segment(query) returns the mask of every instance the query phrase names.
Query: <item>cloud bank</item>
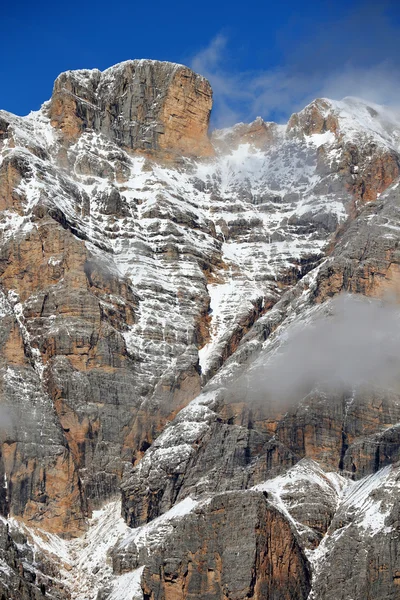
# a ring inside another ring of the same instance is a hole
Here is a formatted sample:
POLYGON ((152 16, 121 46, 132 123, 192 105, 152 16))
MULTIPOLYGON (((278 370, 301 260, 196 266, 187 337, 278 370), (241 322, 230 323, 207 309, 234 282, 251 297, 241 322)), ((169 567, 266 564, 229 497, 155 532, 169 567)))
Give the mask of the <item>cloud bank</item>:
POLYGON ((250 402, 296 403, 316 388, 323 391, 348 393, 357 388, 365 386, 383 389, 400 389, 400 314, 398 306, 357 296, 344 295, 335 299, 329 304, 328 315, 324 306, 324 312, 307 324, 293 325, 285 332, 277 351, 271 355, 263 355, 257 362, 257 366, 241 381, 246 389, 246 396, 250 402))
POLYGON ((274 67, 259 71, 244 70, 235 73, 230 66, 232 57, 241 53, 234 46, 234 41, 221 33, 191 59, 191 67, 209 79, 214 91, 214 106, 212 125, 217 128, 230 126, 239 121, 251 121, 257 116, 280 122, 286 122, 290 114, 300 109, 317 97, 327 97, 338 100, 346 96, 356 96, 375 103, 388 105, 397 109, 400 105, 400 57, 398 50, 400 26, 390 15, 391 2, 371 3, 363 1, 350 11, 346 18, 337 21, 313 22, 311 31, 305 25, 300 35, 289 27, 278 35, 282 49, 282 60, 274 67))

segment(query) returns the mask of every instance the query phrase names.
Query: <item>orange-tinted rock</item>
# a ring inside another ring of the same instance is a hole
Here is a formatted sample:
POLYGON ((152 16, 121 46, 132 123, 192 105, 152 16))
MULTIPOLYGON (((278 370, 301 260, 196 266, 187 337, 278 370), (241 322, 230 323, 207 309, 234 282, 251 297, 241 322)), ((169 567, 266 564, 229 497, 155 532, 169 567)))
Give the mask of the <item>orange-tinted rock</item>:
MULTIPOLYGON (((273 598, 277 600, 306 599, 310 590, 310 570, 308 562, 290 526, 281 513, 268 503, 262 493, 249 492, 243 493, 238 492, 218 496, 180 521, 171 535, 152 551, 143 573, 141 583, 145 596, 149 600, 224 600, 231 598, 236 600, 273 598)), ((126 567, 126 560, 133 548, 121 555, 116 552, 113 558, 114 568, 117 572, 123 572, 126 567)))
POLYGON ((339 126, 337 116, 331 113, 331 105, 325 99, 317 99, 300 112, 292 114, 287 126, 287 134, 294 135, 303 134, 308 136, 315 134, 320 134, 329 131, 335 134, 338 134, 339 126))
POLYGON ((52 125, 61 130, 67 140, 76 140, 85 130, 90 129, 103 134, 125 149, 191 156, 209 156, 214 153, 208 138, 208 126, 212 103, 212 92, 208 81, 184 66, 169 63, 142 60, 122 63, 101 73, 97 71, 69 71, 59 76, 55 82, 49 113, 52 125))
POLYGON ((211 88, 207 80, 197 75, 188 68, 180 68, 175 73, 168 87, 160 118, 160 123, 164 130, 159 139, 159 145, 161 149, 176 152, 185 156, 209 156, 214 153, 207 134, 212 102, 212 93, 211 88))
POLYGON ((11 154, 11 156, 7 157, 2 163, 0 167, 0 211, 9 210, 14 210, 19 214, 23 214, 25 201, 24 194, 18 190, 19 185, 24 177, 29 179, 31 174, 29 163, 23 157, 11 154))
POLYGON ((365 202, 375 201, 379 195, 391 185, 400 174, 399 157, 393 152, 388 151, 379 155, 373 157, 367 164, 362 166, 360 176, 356 178, 355 182, 349 185, 350 191, 354 194, 355 198, 359 199, 365 202))
POLYGON ((270 146, 277 141, 279 128, 278 124, 271 122, 265 122, 260 116, 256 120, 249 124, 245 123, 240 123, 229 129, 215 130, 212 134, 212 141, 214 145, 218 150, 225 151, 231 150, 236 148, 241 144, 249 144, 258 149, 264 149, 270 146))
MULTIPOLYGON (((35 470, 39 480, 35 481, 36 489, 23 508, 22 519, 27 524, 35 523, 35 525, 50 532, 60 534, 66 537, 74 537, 82 533, 85 528, 85 522, 82 510, 82 499, 77 469, 72 456, 67 448, 63 454, 55 457, 51 463, 44 467, 34 460, 24 464, 24 457, 16 455, 14 460, 22 466, 13 472, 11 478, 11 486, 17 486, 27 480, 35 470)), ((11 514, 16 514, 12 509, 11 514)))

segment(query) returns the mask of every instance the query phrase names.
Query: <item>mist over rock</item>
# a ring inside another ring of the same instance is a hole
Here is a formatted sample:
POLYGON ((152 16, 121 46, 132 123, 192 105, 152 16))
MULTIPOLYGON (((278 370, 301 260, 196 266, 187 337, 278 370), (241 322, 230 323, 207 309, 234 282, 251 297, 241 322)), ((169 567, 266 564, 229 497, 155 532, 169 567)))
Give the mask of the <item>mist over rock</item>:
POLYGON ((104 70, 67 71, 56 79, 51 100, 25 118, 0 112, 0 593, 13 600, 49 598, 76 600, 260 599, 359 600, 393 600, 398 584, 398 519, 400 440, 399 326, 400 123, 390 110, 352 97, 339 101, 318 98, 283 125, 258 120, 209 133, 212 92, 207 80, 182 65, 148 60, 131 60, 104 70))
POLYGON ((366 298, 362 296, 341 294, 323 306, 310 317, 306 325, 296 322, 285 330, 275 351, 262 354, 255 363, 247 380, 247 389, 242 390, 249 401, 259 402, 266 396, 268 402, 277 402, 286 405, 296 401, 300 395, 305 396, 316 388, 329 394, 341 392, 348 394, 361 387, 367 388, 400 389, 398 358, 400 351, 400 313, 397 305, 393 302, 366 298))

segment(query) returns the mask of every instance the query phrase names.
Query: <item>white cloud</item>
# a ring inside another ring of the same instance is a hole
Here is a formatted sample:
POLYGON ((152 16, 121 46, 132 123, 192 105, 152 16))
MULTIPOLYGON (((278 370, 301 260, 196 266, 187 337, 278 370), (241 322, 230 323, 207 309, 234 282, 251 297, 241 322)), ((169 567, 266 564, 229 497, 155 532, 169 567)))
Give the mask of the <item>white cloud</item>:
POLYGON ((192 69, 204 76, 209 80, 213 88, 214 102, 213 121, 217 127, 223 127, 231 125, 239 121, 243 115, 241 110, 236 107, 238 103, 244 107, 252 97, 250 92, 246 88, 242 86, 243 80, 246 76, 244 73, 233 74, 228 72, 225 65, 225 58, 227 51, 228 38, 219 33, 210 43, 210 44, 193 57, 190 65, 192 69))
POLYGON ((385 104, 397 108, 400 103, 400 73, 398 68, 389 61, 386 61, 379 64, 368 67, 359 67, 349 64, 345 66, 342 70, 327 75, 321 86, 321 92, 324 96, 338 99, 348 96, 356 96, 378 104, 385 104))
POLYGON ((400 104, 400 69, 388 60, 366 67, 360 67, 349 63, 340 68, 322 71, 317 68, 313 74, 312 67, 306 75, 298 69, 284 65, 279 68, 262 71, 244 71, 233 73, 228 66, 230 50, 228 37, 219 34, 191 60, 191 68, 208 78, 212 86, 214 94, 214 106, 212 120, 215 127, 229 126, 239 121, 251 121, 259 115, 268 120, 286 121, 292 113, 301 109, 317 97, 326 97, 339 100, 346 96, 356 96, 365 100, 398 108, 400 104))
POLYGON ((246 395, 250 401, 267 400, 281 402, 295 402, 304 397, 317 387, 328 392, 344 392, 365 386, 369 388, 376 386, 382 389, 400 389, 399 365, 400 347, 400 314, 397 305, 370 299, 361 296, 343 295, 334 299, 325 306, 325 312, 307 324, 302 323, 290 326, 281 338, 281 344, 275 354, 262 354, 255 369, 249 372, 248 380, 242 384, 247 385, 246 395))

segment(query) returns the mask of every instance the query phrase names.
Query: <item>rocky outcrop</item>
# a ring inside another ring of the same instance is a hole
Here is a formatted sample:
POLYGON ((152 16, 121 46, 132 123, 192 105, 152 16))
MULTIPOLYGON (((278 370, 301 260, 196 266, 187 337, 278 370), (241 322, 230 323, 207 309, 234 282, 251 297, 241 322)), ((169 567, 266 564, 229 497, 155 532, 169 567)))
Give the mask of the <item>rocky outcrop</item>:
POLYGON ((240 123, 231 128, 212 131, 211 140, 216 149, 222 152, 228 152, 236 149, 243 144, 250 144, 253 148, 258 149, 265 150, 273 144, 277 142, 282 135, 283 128, 272 122, 265 122, 261 117, 257 117, 252 123, 240 123))
POLYGON ((2 295, 2 350, 0 359, 2 423, 1 434, 1 469, 3 484, 2 513, 20 518, 27 522, 35 521, 38 525, 57 532, 64 531, 69 535, 77 535, 84 527, 85 502, 82 496, 78 474, 61 426, 56 416, 53 403, 48 395, 42 379, 43 368, 36 348, 32 347, 19 311, 20 304, 8 300, 2 295), (27 398, 29 398, 29 411, 27 407, 27 398))
POLYGON ((328 143, 319 147, 318 169, 321 174, 336 171, 352 195, 355 201, 363 203, 373 201, 396 180, 400 173, 400 166, 398 153, 390 138, 394 129, 385 113, 381 114, 373 107, 352 98, 347 98, 340 102, 335 102, 325 99, 317 99, 300 112, 292 115, 287 125, 287 136, 295 138, 309 138, 313 136, 325 136, 328 143), (379 144, 377 138, 373 139, 368 136, 368 124, 373 117, 377 120, 379 131, 379 144), (329 148, 330 143, 335 147, 336 153, 329 148))
POLYGON ((375 201, 381 193, 385 191, 398 177, 400 173, 400 169, 399 158, 396 152, 389 149, 377 153, 373 145, 364 155, 360 155, 358 149, 349 142, 346 147, 340 168, 346 179, 348 188, 356 200, 363 203, 375 201))
POLYGON ((212 102, 212 91, 206 79, 181 65, 148 60, 124 62, 101 73, 97 70, 89 71, 70 71, 62 74, 56 80, 49 108, 49 114, 52 125, 60 129, 66 139, 75 140, 88 129, 101 133, 123 148, 150 152, 161 151, 181 156, 208 156, 214 154, 207 136, 212 102))
POLYGON ((20 156, 12 154, 2 162, 0 169, 0 210, 14 210, 19 214, 23 214, 24 199, 17 190, 23 178, 30 180, 31 174, 29 163, 24 156, 20 156))
POLYGON ((342 232, 332 252, 331 257, 321 269, 318 274, 317 287, 315 298, 317 302, 322 302, 327 298, 343 291, 381 298, 392 298, 397 299, 399 295, 399 262, 396 237, 393 233, 393 229, 398 221, 399 194, 397 188, 390 190, 377 201, 369 206, 363 213, 342 232))
POLYGON ((289 120, 287 127, 288 134, 292 136, 300 135, 304 135, 308 136, 318 134, 323 134, 327 132, 338 134, 340 129, 338 117, 332 109, 332 104, 329 100, 323 99, 316 99, 299 113, 294 113, 289 120))
MULTIPOLYGON (((144 597, 150 600, 179 598, 218 599, 243 599, 251 597, 258 599, 269 597, 288 600, 307 598, 310 590, 310 571, 308 562, 298 543, 295 535, 287 521, 265 498, 262 492, 241 493, 218 495, 207 504, 196 509, 178 522, 172 536, 168 536, 164 543, 153 551, 146 562, 141 581, 144 597)), ((134 550, 124 545, 122 557, 116 552, 114 559, 114 568, 123 567, 123 556, 134 550)))
POLYGON ((368 477, 351 489, 340 506, 330 526, 328 534, 321 547, 319 557, 316 564, 316 574, 310 599, 315 600, 344 600, 350 597, 388 600, 397 597, 399 592, 399 577, 398 486, 392 484, 398 476, 398 468, 387 467, 378 472, 375 476, 368 477))
MULTIPOLYGON (((28 467, 17 450, 7 451, 7 475, 11 478, 10 503, 13 513, 29 518, 35 511, 43 527, 58 531, 65 527, 71 535, 75 530, 59 516, 56 520, 48 505, 55 502, 68 513, 78 510, 82 481, 87 481, 88 490, 84 493, 94 499, 114 491, 119 467, 113 466, 110 473, 104 465, 104 475, 92 481, 91 462, 104 459, 104 447, 113 440, 113 430, 109 423, 106 440, 103 437, 101 412, 109 412, 118 401, 118 413, 122 416, 122 398, 134 380, 122 335, 114 327, 120 318, 127 325, 132 321, 135 308, 135 297, 129 286, 101 270, 96 272, 83 242, 52 220, 47 213, 38 211, 37 227, 21 238, 15 238, 2 247, 3 258, 1 270, 2 287, 11 299, 11 311, 17 314, 17 323, 22 330, 19 342, 20 353, 18 359, 25 368, 25 375, 19 369, 15 377, 29 386, 29 396, 37 386, 41 391, 37 418, 39 423, 45 418, 45 407, 55 425, 56 433, 48 433, 51 443, 48 452, 54 454, 54 444, 61 444, 63 448, 59 461, 53 460, 52 471, 40 467, 40 458, 45 448, 44 431, 38 431, 36 437, 40 435, 42 450, 30 451, 28 467), (41 491, 36 493, 26 479, 36 470, 41 473, 37 484, 41 491), (20 479, 25 491, 19 500, 14 476, 20 479), (40 496, 40 504, 29 508, 30 496, 40 496), (88 475, 84 479, 82 471, 78 480, 77 469, 88 469, 88 475), (22 460, 24 474, 14 474, 22 460), (37 372, 28 375, 29 362, 37 372), (54 476, 58 477, 59 484, 51 483, 54 476), (98 445, 101 439, 103 444, 103 451, 98 445), (81 414, 82 401, 86 407, 81 414), (60 484, 65 478, 65 488, 60 484)), ((17 361, 15 341, 5 346, 6 359, 17 361)), ((19 411, 24 412, 24 397, 17 388, 12 392, 19 411)), ((21 441, 32 428, 18 418, 21 441)), ((134 418, 131 407, 124 412, 128 423, 134 418)), ((34 441, 30 434, 28 438, 30 444, 34 441)))
POLYGON ((0 557, 2 565, 0 583, 0 600, 41 600, 49 596, 57 600, 69 600, 70 596, 68 592, 58 579, 59 574, 48 559, 43 555, 34 552, 32 547, 28 544, 26 536, 15 527, 10 527, 3 518, 0 523, 0 557))

